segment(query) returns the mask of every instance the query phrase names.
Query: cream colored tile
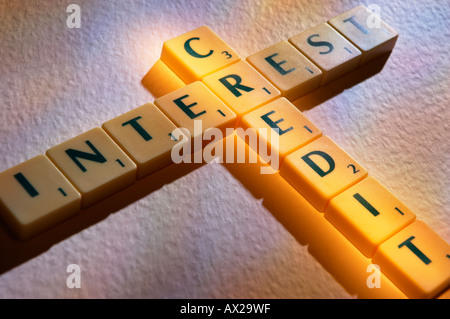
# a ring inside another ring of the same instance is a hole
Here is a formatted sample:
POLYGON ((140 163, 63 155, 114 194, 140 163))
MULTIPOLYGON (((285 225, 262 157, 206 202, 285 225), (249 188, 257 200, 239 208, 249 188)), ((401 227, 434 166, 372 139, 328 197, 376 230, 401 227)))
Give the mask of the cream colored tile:
POLYGON ((81 195, 71 184, 67 179, 45 155, 39 155, 5 171, 0 174, 0 212, 2 217, 17 236, 21 239, 26 239, 43 231, 80 211, 81 195))
POLYGON ((323 73, 321 84, 324 85, 350 72, 358 67, 362 54, 357 48, 327 23, 322 23, 289 39, 289 41, 319 67, 323 73))
POLYGON ((47 150, 46 154, 65 175, 80 192, 82 196, 82 207, 87 207, 103 199, 121 189, 133 183, 136 176, 136 165, 114 142, 101 128, 95 128, 86 132, 47 150))
POLYGON ((119 116, 104 123, 102 127, 126 153, 130 156, 137 166, 137 179, 141 178, 154 172, 159 169, 172 163, 171 154, 172 147, 180 141, 175 137, 182 133, 175 134, 171 134, 174 130, 178 130, 176 126, 152 103, 148 103, 119 116))

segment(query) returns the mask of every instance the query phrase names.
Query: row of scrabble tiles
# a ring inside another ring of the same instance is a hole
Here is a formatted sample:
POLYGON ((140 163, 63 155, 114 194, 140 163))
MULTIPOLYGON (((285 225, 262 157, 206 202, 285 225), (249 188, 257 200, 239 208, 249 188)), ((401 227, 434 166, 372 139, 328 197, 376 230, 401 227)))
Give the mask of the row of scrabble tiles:
MULTIPOLYGON (((157 102, 164 100, 164 104, 181 96, 208 96, 208 88, 223 102, 216 101, 217 109, 223 110, 227 107, 237 115, 237 126, 245 128, 270 128, 279 135, 279 145, 270 145, 270 136, 265 137, 265 144, 275 147, 281 164, 280 174, 320 212, 365 255, 381 266, 382 271, 410 297, 431 297, 444 290, 450 283, 450 249, 447 243, 421 221, 416 221, 416 216, 412 212, 353 159, 327 137, 297 109, 290 102, 346 74, 360 66, 390 52, 394 47, 398 34, 384 22, 378 19, 379 27, 371 28, 368 23, 374 22, 372 13, 363 6, 359 6, 324 23, 249 56, 245 61, 230 47, 207 27, 201 27, 164 43, 161 57, 143 79, 143 83, 157 98, 156 103, 176 124, 181 124, 184 115, 175 107, 171 110, 157 102), (166 79, 163 84, 158 79, 166 79)), ((204 114, 206 108, 196 108, 192 101, 186 104, 193 107, 191 117, 210 121, 212 116, 218 117, 214 107, 204 114)), ((217 128, 223 123, 216 123, 217 128)))
MULTIPOLYGON (((395 45, 398 36, 397 32, 380 19, 376 19, 371 11, 360 5, 353 9, 297 35, 286 41, 282 41, 250 56, 245 61, 230 47, 205 26, 164 43, 161 57, 142 80, 143 85, 147 87, 155 97, 159 97, 200 79, 223 99, 239 116, 253 107, 244 103, 234 104, 232 95, 221 86, 215 85, 217 78, 222 76, 222 73, 209 74, 235 63, 240 63, 227 71, 241 70, 251 70, 250 65, 255 68, 279 90, 283 96, 292 101, 346 74, 362 65, 391 51, 395 45)), ((239 78, 231 76, 222 81, 230 85, 239 85, 239 78)))
MULTIPOLYGON (((188 129, 192 140, 202 135, 206 129, 214 127, 223 129, 236 127, 269 128, 281 137, 277 152, 282 165, 279 173, 290 183, 365 255, 371 258, 392 281, 410 297, 433 297, 449 285, 449 245, 423 223, 415 220, 415 215, 378 182, 367 174, 366 170, 327 137, 282 95, 292 99, 315 88, 314 80, 324 84, 354 68, 340 66, 355 58, 329 58, 335 62, 333 68, 327 68, 307 55, 314 63, 305 57, 299 40, 294 48, 287 41, 257 53, 247 59, 253 66, 244 61, 209 28, 202 27, 164 43, 162 58, 151 69, 144 79, 149 88, 156 88, 156 95, 160 95, 161 82, 174 91, 157 98, 153 104, 149 103, 104 123, 101 128, 95 128, 48 150, 45 155, 40 155, 0 174, 0 199, 2 217, 20 238, 26 239, 40 232, 121 189, 171 163, 171 148, 186 137, 177 127, 188 129), (194 130, 194 120, 202 120, 202 132, 194 130), (315 76, 309 78, 305 77, 308 73, 315 76), (292 77, 299 70, 304 71, 292 77)), ((392 49, 397 35, 392 31, 390 38, 368 48, 361 45, 359 50, 325 23, 320 28, 300 34, 291 39, 316 39, 309 45, 319 51, 317 60, 330 53, 319 54, 324 48, 339 55, 358 54, 357 66, 392 49), (340 53, 336 53, 340 41, 346 41, 340 53), (324 40, 321 34, 333 31, 333 35, 324 40)), ((368 13, 363 7, 358 7, 331 20, 338 27, 340 21, 348 20, 343 29, 350 26, 360 31, 359 37, 370 34, 361 22, 368 13)), ((368 41, 352 38, 353 43, 377 43, 373 38, 368 41)), ((385 31, 374 38, 386 37, 385 31)), ((383 23, 384 30, 393 30, 383 23)))

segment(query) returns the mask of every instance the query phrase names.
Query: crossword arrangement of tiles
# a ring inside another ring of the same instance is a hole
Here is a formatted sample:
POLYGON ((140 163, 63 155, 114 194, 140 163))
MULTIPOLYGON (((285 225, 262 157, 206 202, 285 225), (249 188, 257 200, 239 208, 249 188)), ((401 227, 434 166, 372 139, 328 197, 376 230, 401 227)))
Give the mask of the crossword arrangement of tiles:
POLYGON ((448 288, 450 281, 450 246, 414 214, 360 165, 314 125, 290 102, 346 74, 364 64, 390 52, 394 47, 398 34, 382 20, 376 20, 375 26, 368 24, 373 18, 373 13, 361 5, 328 21, 243 59, 208 27, 204 26, 165 42, 160 57, 141 82, 158 98, 153 103, 146 104, 104 123, 101 128, 95 128, 47 150, 46 154, 35 157, 5 171, 0 174, 0 199, 1 217, 20 239, 27 239, 140 179, 172 163, 171 150, 178 141, 172 133, 180 128, 186 128, 193 139, 201 135, 209 128, 267 128, 279 134, 279 144, 276 150, 281 163, 280 174, 303 196, 364 255, 380 266, 381 271, 410 298, 433 298, 448 288), (202 120, 203 132, 194 131, 194 120, 202 120))

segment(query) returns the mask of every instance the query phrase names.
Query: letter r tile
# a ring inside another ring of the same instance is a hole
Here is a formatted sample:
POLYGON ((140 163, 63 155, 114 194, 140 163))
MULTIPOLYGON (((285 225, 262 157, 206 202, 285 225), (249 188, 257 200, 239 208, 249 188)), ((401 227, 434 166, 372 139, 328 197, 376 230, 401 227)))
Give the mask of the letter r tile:
POLYGON ((278 163, 282 162, 283 158, 294 150, 303 146, 321 136, 322 132, 310 121, 291 103, 285 98, 278 98, 248 113, 242 117, 241 124, 242 128, 264 129, 268 129, 267 136, 262 135, 258 133, 259 139, 258 146, 259 154, 264 160, 269 161, 266 155, 270 154, 270 157, 277 155, 279 159, 278 163), (265 147, 265 144, 271 151, 261 152, 261 148, 265 147))
POLYGON ((133 183, 136 176, 136 165, 114 141, 100 128, 95 128, 51 148, 46 153, 47 155, 81 193, 82 197, 82 208, 86 207, 96 202, 133 183))
POLYGON ((358 182, 367 176, 367 171, 328 137, 322 136, 314 141, 286 156, 279 173, 320 212, 324 212, 327 205, 331 198, 358 182))

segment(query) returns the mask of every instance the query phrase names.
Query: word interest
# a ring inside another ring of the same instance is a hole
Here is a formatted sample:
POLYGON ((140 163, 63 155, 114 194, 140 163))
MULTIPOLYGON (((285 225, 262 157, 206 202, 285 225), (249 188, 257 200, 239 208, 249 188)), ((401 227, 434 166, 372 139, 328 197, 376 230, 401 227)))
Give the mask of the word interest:
MULTIPOLYGON (((411 298, 433 298, 446 291, 450 283, 450 246, 413 213, 363 167, 317 127, 291 102, 329 83, 370 62, 387 55, 394 49, 398 33, 363 6, 358 6, 331 19, 243 59, 212 30, 204 26, 165 42, 159 59, 142 79, 142 83, 157 99, 152 103, 147 103, 49 149, 45 153, 0 173, 0 216, 20 239, 26 240, 141 179, 170 164, 193 160, 249 162, 249 158, 239 156, 252 149, 266 174, 275 173, 286 180, 305 200, 349 241, 362 256, 378 266, 368 271, 381 272, 384 285, 396 287, 398 294, 411 298), (244 150, 238 151, 238 143, 249 146, 244 150)), ((378 276, 374 274, 362 288, 379 287, 378 276)))

